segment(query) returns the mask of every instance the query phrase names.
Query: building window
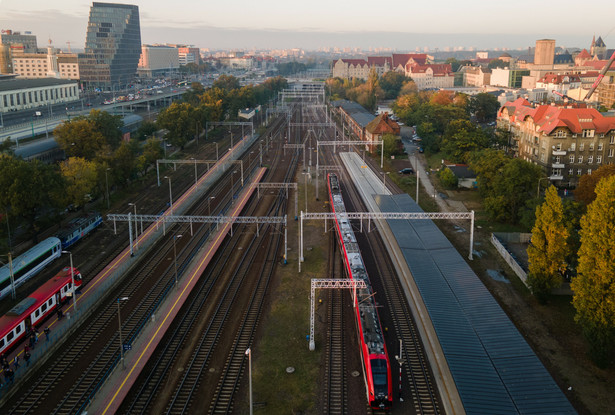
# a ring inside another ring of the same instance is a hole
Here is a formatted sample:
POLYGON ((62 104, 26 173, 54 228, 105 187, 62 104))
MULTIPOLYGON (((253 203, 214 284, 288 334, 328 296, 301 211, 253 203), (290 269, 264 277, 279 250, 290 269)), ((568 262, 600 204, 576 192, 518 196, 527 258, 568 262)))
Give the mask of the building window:
POLYGON ((590 143, 589 148, 590 151, 593 151, 594 149, 594 143, 590 143))
POLYGON ((571 143, 570 151, 575 151, 576 149, 576 143, 571 143))
POLYGON ((557 156, 555 159, 555 163, 558 163, 559 165, 560 161, 560 156, 557 156))
POLYGON ((610 138, 610 142, 608 143, 612 144, 615 144, 615 136, 611 136, 610 138))
POLYGON ((582 169, 578 169, 577 171, 577 175, 580 176, 582 175, 582 169))
POLYGON ((578 157, 578 162, 579 164, 583 163, 583 157, 582 155, 578 157))
POLYGON ((582 135, 582 137, 589 138, 594 136, 594 130, 583 130, 582 135))
POLYGON ((588 169, 587 172, 588 175, 591 175, 592 171, 592 169, 588 169))
POLYGON ((593 162, 593 156, 588 156, 588 164, 592 164, 593 162))
POLYGON ((555 136, 555 137, 560 138, 566 137, 567 135, 566 131, 564 130, 558 130, 555 136))
POLYGON ((569 169, 568 174, 570 176, 572 176, 574 173, 574 169, 569 169))
POLYGON ((603 142, 599 142, 598 145, 598 151, 602 151, 603 149, 603 142))
POLYGON ((597 164, 601 164, 602 160, 602 156, 601 155, 597 155, 599 156, 596 156, 596 162, 597 164))
POLYGON ((584 151, 584 143, 580 143, 579 150, 580 151, 584 151))
POLYGON ((613 157, 614 151, 614 149, 609 149, 608 156, 609 157, 613 157))

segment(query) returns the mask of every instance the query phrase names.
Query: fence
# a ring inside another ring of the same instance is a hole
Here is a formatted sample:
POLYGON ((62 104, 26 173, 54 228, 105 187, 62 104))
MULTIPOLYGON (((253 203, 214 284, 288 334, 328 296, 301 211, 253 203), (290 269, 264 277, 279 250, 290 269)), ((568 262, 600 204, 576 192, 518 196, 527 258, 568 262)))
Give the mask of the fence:
MULTIPOLYGON (((492 233, 491 238, 491 242, 495 247, 502 257, 509 265, 522 282, 527 286, 527 274, 518 263, 512 256, 494 233, 492 233)), ((527 235, 525 234, 518 234, 521 235, 527 235)))

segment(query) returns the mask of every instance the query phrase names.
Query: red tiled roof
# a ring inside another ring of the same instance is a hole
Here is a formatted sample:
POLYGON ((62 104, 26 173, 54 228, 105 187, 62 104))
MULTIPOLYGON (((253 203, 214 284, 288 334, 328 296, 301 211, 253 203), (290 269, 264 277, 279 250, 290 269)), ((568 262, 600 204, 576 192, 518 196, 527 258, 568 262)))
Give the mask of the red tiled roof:
POLYGON ((399 66, 405 67, 409 60, 412 59, 418 64, 424 65, 427 61, 427 54, 392 54, 393 69, 399 66))
POLYGON ((379 56, 377 57, 368 57, 367 62, 369 66, 374 66, 372 65, 380 66, 384 66, 387 62, 390 68, 392 65, 392 58, 390 57, 379 56))
POLYGON ((500 116, 505 107, 507 109, 510 122, 523 121, 528 117, 532 117, 534 124, 539 127, 537 131, 549 134, 558 127, 565 127, 575 134, 581 134, 583 130, 595 130, 596 133, 606 133, 615 129, 615 120, 609 117, 605 117, 595 109, 591 108, 567 108, 558 106, 542 105, 535 108, 531 107, 526 100, 520 98, 513 102, 506 103, 500 111, 500 116))
POLYGON ((580 77, 576 74, 560 74, 548 73, 543 77, 538 82, 553 84, 561 84, 566 82, 570 83, 571 82, 580 82, 580 77), (569 80, 565 81, 565 79, 567 76, 569 80))
POLYGON ((433 73, 433 76, 449 76, 453 74, 452 68, 450 64, 430 64, 424 65, 412 64, 407 65, 407 70, 411 70, 412 73, 425 73, 430 67, 433 73))
POLYGON ((577 56, 577 58, 587 59, 591 59, 592 58, 588 51, 585 49, 583 49, 577 56))
POLYGON ((599 71, 603 69, 603 68, 607 63, 609 61, 605 60, 594 60, 596 61, 591 60, 590 61, 586 61, 584 64, 584 66, 589 66, 599 71))

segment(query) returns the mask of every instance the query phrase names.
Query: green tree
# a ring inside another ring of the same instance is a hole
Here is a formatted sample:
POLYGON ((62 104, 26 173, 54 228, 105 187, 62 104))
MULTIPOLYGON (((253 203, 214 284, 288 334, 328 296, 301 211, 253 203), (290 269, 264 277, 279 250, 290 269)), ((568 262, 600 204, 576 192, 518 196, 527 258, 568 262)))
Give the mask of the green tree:
POLYGON ((91 160, 105 155, 109 153, 109 147, 104 137, 96 128, 93 122, 83 118, 64 122, 54 129, 54 136, 59 146, 65 153, 69 157, 82 157, 91 160))
POLYGON ((469 159, 470 154, 486 148, 489 143, 489 139, 482 129, 477 127, 471 122, 467 120, 452 120, 446 128, 440 147, 449 160, 457 163, 461 162, 466 163, 469 159))
POLYGON ((509 64, 500 59, 493 59, 489 62, 488 67, 489 69, 500 68, 505 68, 509 66, 509 64))
POLYGON ((615 341, 615 175, 601 179, 596 188, 596 200, 588 206, 586 215, 581 219, 581 228, 580 232, 581 244, 578 255, 578 276, 572 280, 571 287, 574 293, 572 301, 577 313, 574 319, 582 326, 584 333, 590 344, 590 353, 595 362, 601 366, 608 364, 609 360, 613 356, 615 341))
POLYGON ((499 102, 495 96, 491 94, 485 93, 480 93, 470 98, 469 103, 469 109, 476 117, 479 122, 492 121, 496 119, 498 109, 500 108, 499 102))
POLYGON ((62 178, 56 166, 45 164, 37 160, 26 161, 9 156, 0 154, 0 204, 6 213, 13 217, 21 217, 27 222, 29 229, 34 231, 34 238, 36 242, 38 230, 36 219, 47 212, 50 207, 59 207, 63 184, 62 178))
POLYGON ((117 150, 113 154, 111 161, 111 166, 115 176, 119 180, 126 182, 134 178, 136 174, 137 168, 136 161, 139 149, 138 144, 135 139, 128 142, 123 142, 117 150))
POLYGON ((167 136, 169 141, 174 145, 183 148, 187 141, 195 135, 195 126, 198 121, 198 114, 193 106, 184 102, 174 102, 159 114, 157 121, 157 127, 168 130, 167 136))
POLYGON ((439 179, 443 186, 449 189, 456 189, 458 185, 458 179, 452 171, 448 168, 443 168, 438 174, 439 179))
POLYGON ((219 88, 223 90, 228 91, 235 89, 240 89, 240 84, 239 79, 231 75, 227 75, 223 74, 224 75, 220 75, 212 85, 212 88, 219 88))
POLYGON ((140 141, 143 141, 152 136, 158 131, 157 125, 153 122, 145 120, 141 124, 137 130, 135 134, 135 138, 140 141))
POLYGON ((569 232, 566 226, 563 204, 554 186, 550 186, 546 191, 544 203, 536 208, 536 219, 532 232, 531 243, 527 250, 529 266, 528 284, 532 292, 541 302, 545 302, 547 296, 551 290, 560 286, 563 280, 567 267, 566 259, 570 252, 568 244, 569 232))
POLYGON ((121 142, 122 136, 121 129, 124 125, 121 115, 112 115, 105 111, 101 111, 92 109, 86 119, 90 121, 94 124, 94 128, 103 136, 108 145, 112 150, 117 148, 121 142))
POLYGON ((389 158, 393 155, 395 155, 399 153, 400 138, 393 134, 385 134, 382 136, 384 148, 384 157, 389 158))
POLYGON ((397 72, 393 71, 389 71, 382 76, 379 81, 380 86, 384 92, 384 99, 393 99, 397 97, 403 85, 407 82, 408 78, 406 78, 404 74, 397 72))
POLYGON ((88 195, 92 194, 97 185, 98 179, 98 167, 96 163, 80 157, 70 157, 60 164, 60 170, 66 184, 64 192, 66 205, 71 204, 78 207, 85 206, 85 203, 88 199, 88 195))

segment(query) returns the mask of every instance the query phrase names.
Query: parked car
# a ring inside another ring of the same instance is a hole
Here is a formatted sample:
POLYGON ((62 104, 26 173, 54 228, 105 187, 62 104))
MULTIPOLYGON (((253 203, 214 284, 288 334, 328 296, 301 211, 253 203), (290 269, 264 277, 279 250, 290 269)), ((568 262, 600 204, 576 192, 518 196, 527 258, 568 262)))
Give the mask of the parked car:
POLYGON ((399 174, 413 174, 414 172, 412 168, 404 168, 399 171, 399 174))
POLYGON ((424 149, 421 147, 420 146, 418 150, 419 152, 420 153, 424 153, 424 149))

